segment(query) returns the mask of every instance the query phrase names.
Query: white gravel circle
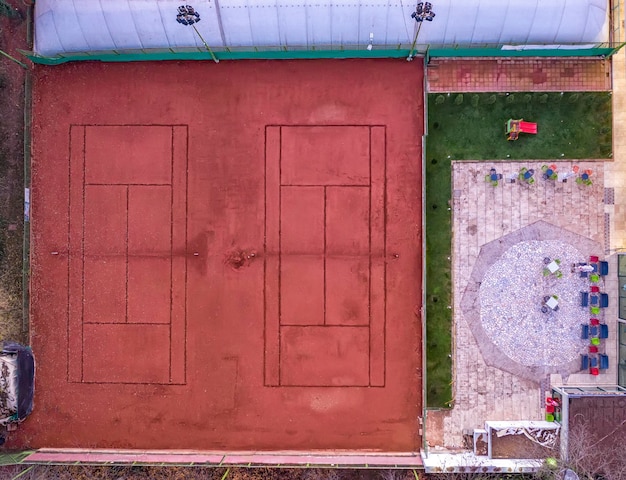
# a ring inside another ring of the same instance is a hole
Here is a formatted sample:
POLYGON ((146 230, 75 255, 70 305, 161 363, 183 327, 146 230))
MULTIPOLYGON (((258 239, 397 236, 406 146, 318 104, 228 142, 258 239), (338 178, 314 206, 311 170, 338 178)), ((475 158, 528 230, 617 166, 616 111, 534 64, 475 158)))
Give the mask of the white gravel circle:
POLYGON ((481 322, 489 338, 502 352, 517 363, 527 366, 558 366, 570 362, 584 352, 588 343, 580 338, 581 323, 588 323, 590 316, 589 309, 580 306, 580 291, 588 291, 589 281, 571 270, 572 264, 585 261, 584 256, 573 246, 564 242, 551 240, 547 241, 525 241, 516 244, 509 249, 488 269, 481 283, 479 293, 481 322), (544 258, 559 259, 563 275, 560 279, 553 275, 543 276, 544 258), (558 295, 559 311, 541 312, 543 298, 548 295, 558 295))

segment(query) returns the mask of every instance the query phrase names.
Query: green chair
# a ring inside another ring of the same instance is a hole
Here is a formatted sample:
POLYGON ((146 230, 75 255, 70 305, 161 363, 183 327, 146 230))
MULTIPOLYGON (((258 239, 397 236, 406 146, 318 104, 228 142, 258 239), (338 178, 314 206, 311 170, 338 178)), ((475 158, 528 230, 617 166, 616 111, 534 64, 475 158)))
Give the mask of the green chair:
POLYGON ((592 314, 597 315, 600 313, 600 307, 594 306, 595 307, 591 307, 590 310, 592 314))
POLYGON ((546 413, 545 417, 547 422, 554 422, 555 419, 553 414, 549 413, 546 413))
POLYGON ((485 181, 495 187, 496 186, 498 186, 498 181, 496 180, 491 180, 491 176, 492 175, 488 174, 486 175, 485 176, 485 181))
POLYGON ((600 343, 600 339, 597 337, 592 337, 590 341, 591 341, 591 345, 593 345, 598 346, 600 343))
POLYGON ((599 283, 600 278, 598 274, 593 274, 589 276, 590 282, 595 283, 599 283))
MULTIPOLYGON (((553 172, 551 175, 546 177, 552 180, 556 180, 558 178, 558 174, 554 171, 553 172)), ((541 168, 542 173, 545 175, 548 170, 548 169, 552 168, 549 166, 544 164, 541 168)), ((551 166, 554 167, 554 166, 555 165, 551 166)))

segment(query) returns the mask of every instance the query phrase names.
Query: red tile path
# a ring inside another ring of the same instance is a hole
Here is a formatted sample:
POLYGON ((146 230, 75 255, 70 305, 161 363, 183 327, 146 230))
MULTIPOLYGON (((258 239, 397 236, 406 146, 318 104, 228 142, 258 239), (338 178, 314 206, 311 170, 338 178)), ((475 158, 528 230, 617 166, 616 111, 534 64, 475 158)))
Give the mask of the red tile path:
POLYGON ((435 58, 430 60, 427 70, 427 83, 429 92, 503 92, 526 91, 611 91, 611 82, 610 61, 606 59, 590 58, 551 58, 529 59, 474 58, 454 59, 435 58))
POLYGON ((385 454, 373 453, 353 453, 343 452, 339 455, 328 452, 309 453, 305 452, 279 452, 275 453, 253 452, 214 452, 182 451, 172 452, 162 451, 122 450, 90 450, 68 449, 60 450, 42 449, 26 457, 23 463, 72 463, 159 464, 177 464, 221 466, 239 465, 244 466, 255 466, 272 465, 285 466, 294 465, 369 468, 377 467, 410 468, 418 467, 422 465, 421 457, 415 453, 391 453, 385 454))

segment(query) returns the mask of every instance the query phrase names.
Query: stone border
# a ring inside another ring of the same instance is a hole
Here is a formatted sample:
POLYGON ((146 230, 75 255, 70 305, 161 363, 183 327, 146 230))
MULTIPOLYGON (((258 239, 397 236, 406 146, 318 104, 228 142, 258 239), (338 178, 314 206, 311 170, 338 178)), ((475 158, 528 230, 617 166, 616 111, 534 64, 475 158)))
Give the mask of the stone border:
POLYGON ((603 251, 600 244, 588 238, 546 222, 540 220, 491 242, 482 245, 477 259, 475 263, 467 286, 464 291, 460 304, 465 318, 477 342, 480 351, 486 364, 534 382, 539 383, 549 374, 557 373, 566 378, 570 374, 579 370, 580 363, 578 359, 556 367, 552 366, 526 366, 516 362, 506 355, 494 344, 482 325, 480 314, 480 303, 479 292, 482 279, 490 267, 512 246, 523 241, 534 241, 556 240, 571 244, 579 250, 586 256, 603 251))

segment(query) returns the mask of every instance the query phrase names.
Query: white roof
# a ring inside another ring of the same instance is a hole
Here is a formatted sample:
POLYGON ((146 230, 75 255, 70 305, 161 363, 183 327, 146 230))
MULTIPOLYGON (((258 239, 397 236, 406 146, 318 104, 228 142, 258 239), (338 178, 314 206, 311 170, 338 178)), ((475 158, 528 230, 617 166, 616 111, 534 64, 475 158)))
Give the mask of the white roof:
MULTIPOLYGON (((417 24, 410 16, 415 9, 416 1, 400 0, 219 0, 186 0, 201 15, 201 21, 193 26, 182 25, 176 21, 177 7, 183 4, 182 0, 38 0, 35 4, 35 53, 46 56, 77 52, 160 48, 202 47, 202 41, 194 31, 194 26, 211 47, 294 47, 363 46, 368 44, 372 32, 374 45, 411 45, 417 24)), ((608 42, 610 0, 431 0, 436 17, 430 22, 423 22, 417 44, 447 45, 492 44, 551 44, 608 42)))

